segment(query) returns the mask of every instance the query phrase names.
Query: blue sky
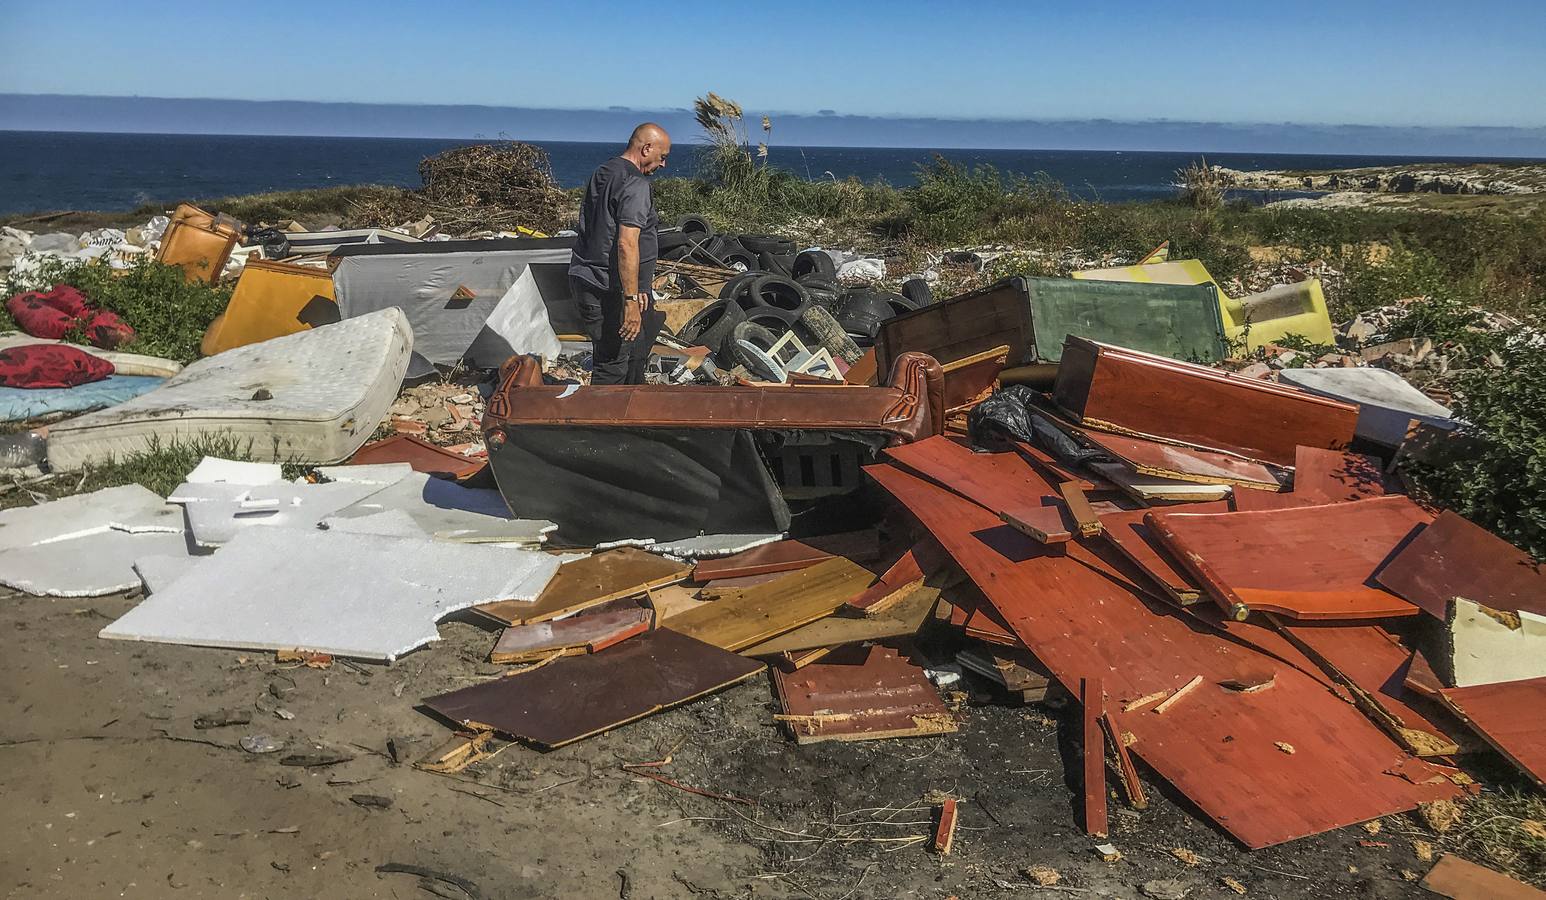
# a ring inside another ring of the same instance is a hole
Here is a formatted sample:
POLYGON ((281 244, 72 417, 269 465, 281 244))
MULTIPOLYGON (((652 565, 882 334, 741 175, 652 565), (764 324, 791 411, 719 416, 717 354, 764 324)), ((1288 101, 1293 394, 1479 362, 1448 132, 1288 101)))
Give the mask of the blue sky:
POLYGON ((840 4, 783 0, 777 3, 449 2, 322 2, 232 6, 176 0, 132 5, 84 0, 63 4, 0 0, 0 30, 8 50, 0 58, 0 92, 597 108, 659 109, 688 106, 695 95, 713 89, 756 111, 1020 119, 1091 118, 1457 126, 1546 126, 1546 2, 1304 2, 1040 2, 840 4))

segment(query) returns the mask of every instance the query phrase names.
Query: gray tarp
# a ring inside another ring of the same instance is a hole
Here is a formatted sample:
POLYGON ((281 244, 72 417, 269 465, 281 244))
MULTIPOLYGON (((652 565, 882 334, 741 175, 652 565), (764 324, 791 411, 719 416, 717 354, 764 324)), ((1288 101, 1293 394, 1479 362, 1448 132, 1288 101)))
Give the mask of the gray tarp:
POLYGON ((570 298, 544 298, 532 265, 567 265, 570 254, 568 247, 512 250, 389 253, 341 256, 334 274, 335 292, 341 315, 347 319, 392 306, 403 309, 413 329, 415 355, 437 365, 452 365, 463 360, 478 367, 497 367, 513 354, 528 353, 551 357, 559 353, 559 343, 548 316, 547 303, 566 304, 570 298))

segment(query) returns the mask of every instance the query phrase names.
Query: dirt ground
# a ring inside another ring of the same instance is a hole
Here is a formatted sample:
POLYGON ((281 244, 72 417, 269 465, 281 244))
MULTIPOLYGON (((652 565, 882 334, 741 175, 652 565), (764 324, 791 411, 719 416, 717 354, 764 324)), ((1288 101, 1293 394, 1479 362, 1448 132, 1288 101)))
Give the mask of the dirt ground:
POLYGON ((390 862, 422 866, 468 881, 485 898, 962 898, 1064 893, 1076 896, 1138 897, 1145 882, 1173 878, 1195 898, 1238 896, 1221 879, 1236 879, 1255 897, 1295 898, 1428 896, 1401 873, 1427 870, 1411 851, 1412 820, 1391 816, 1379 836, 1389 847, 1361 847, 1362 829, 1350 829, 1248 854, 1148 778, 1151 807, 1137 814, 1112 801, 1112 839, 1123 859, 1105 863, 1077 827, 1077 717, 1038 706, 965 706, 961 732, 943 737, 797 746, 774 725, 770 684, 758 678, 717 695, 549 753, 514 744, 455 778, 420 772, 407 764, 445 738, 447 727, 415 707, 420 698, 496 675, 501 669, 483 662, 495 634, 465 621, 443 623, 442 642, 387 666, 296 668, 276 663, 273 655, 99 640, 95 632, 133 605, 127 598, 49 599, 0 594, 0 632, 11 637, 0 664, 0 786, 8 813, 0 824, 0 887, 12 898, 462 898, 460 888, 375 869, 390 862), (955 852, 943 858, 913 837, 932 834, 931 793, 944 791, 962 799, 955 852), (621 763, 659 760, 669 752, 672 763, 649 770, 682 784, 752 801, 745 805, 701 797, 623 771, 621 763), (353 755, 346 763, 314 768, 282 766, 279 758, 319 747, 353 755), (196 729, 194 717, 224 709, 250 712, 251 724, 196 729), (1053 888, 1036 889, 1020 872, 1033 865, 1052 866, 1062 877, 1053 888), (281 753, 249 754, 237 741, 260 733, 284 742, 281 753), (358 805, 358 794, 391 798, 386 809, 358 805), (1191 867, 1170 854, 1173 847, 1194 851, 1202 860, 1191 867), (390 738, 404 761, 394 764, 387 751, 390 738))

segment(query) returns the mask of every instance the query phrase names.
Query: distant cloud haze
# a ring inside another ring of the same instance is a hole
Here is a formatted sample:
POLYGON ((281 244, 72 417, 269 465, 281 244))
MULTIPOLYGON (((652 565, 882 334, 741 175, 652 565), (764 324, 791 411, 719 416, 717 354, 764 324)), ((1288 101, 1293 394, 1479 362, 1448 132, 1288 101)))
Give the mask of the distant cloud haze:
MULTIPOLYGON (((822 108, 814 115, 773 113, 775 133, 780 145, 971 149, 1124 150, 1546 158, 1546 127, 1436 127, 1350 124, 1242 123, 1172 120, 1125 121, 1098 118, 1054 120, 856 116, 822 108)), ((0 127, 8 130, 376 137, 496 138, 502 136, 524 140, 620 142, 641 119, 659 120, 681 142, 696 141, 700 129, 686 109, 653 110, 614 106, 601 111, 467 105, 427 105, 130 97, 0 93, 0 127)), ((747 122, 756 123, 762 113, 747 108, 747 122)))

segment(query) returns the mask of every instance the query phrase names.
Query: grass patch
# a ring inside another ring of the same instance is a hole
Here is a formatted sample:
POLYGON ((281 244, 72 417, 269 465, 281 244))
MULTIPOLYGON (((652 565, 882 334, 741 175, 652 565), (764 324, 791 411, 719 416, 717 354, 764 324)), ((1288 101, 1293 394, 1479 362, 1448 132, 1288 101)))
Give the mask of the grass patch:
MULTIPOLYGON (((186 281, 181 269, 144 258, 126 270, 114 270, 102 265, 49 259, 26 286, 14 277, 7 287, 7 296, 35 285, 69 284, 77 288, 93 303, 119 314, 136 332, 135 340, 117 349, 187 362, 198 358, 200 341, 209 324, 224 310, 230 298, 231 288, 186 281)), ((17 329, 17 325, 4 310, 0 310, 0 330, 17 329)))
POLYGON ((1436 838, 1432 843, 1439 849, 1506 873, 1512 877, 1539 887, 1546 887, 1546 796, 1533 789, 1523 787, 1485 793, 1463 804, 1464 816, 1453 830, 1436 838))

